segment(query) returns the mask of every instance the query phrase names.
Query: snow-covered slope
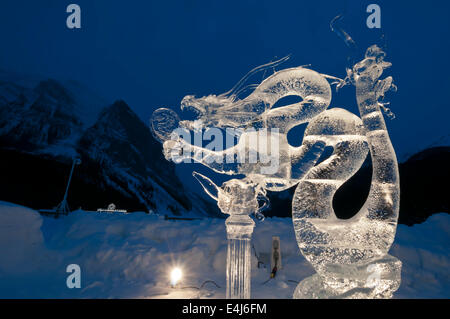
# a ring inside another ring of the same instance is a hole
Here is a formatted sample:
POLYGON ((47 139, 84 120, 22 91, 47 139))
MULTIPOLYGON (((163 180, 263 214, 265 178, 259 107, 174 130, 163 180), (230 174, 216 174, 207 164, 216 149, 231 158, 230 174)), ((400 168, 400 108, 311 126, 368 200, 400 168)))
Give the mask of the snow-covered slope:
POLYGON ((136 197, 138 201, 150 209, 158 211, 166 209, 168 205, 173 206, 174 210, 185 213, 191 209, 191 203, 184 193, 182 185, 175 176, 174 165, 165 160, 162 154, 160 145, 151 135, 149 128, 144 124, 124 101, 118 101, 103 110, 95 124, 84 132, 77 146, 77 151, 82 157, 94 162, 98 163, 105 183, 129 197, 136 197))
MULTIPOLYGON (((53 298, 223 298, 225 294, 226 239, 224 220, 211 218, 195 221, 170 221, 158 216, 139 213, 128 215, 110 215, 78 211, 60 219, 43 218, 35 211, 0 201, 0 297, 53 298), (67 289, 66 284, 66 267, 70 264, 78 264, 81 268, 81 289, 67 289), (179 289, 170 288, 168 273, 174 265, 183 268, 184 276, 179 289), (206 280, 213 280, 220 288, 213 283, 206 280), (204 283, 203 289, 195 289, 200 287, 204 283)), ((391 253, 403 262, 401 287, 394 296, 398 298, 450 298, 450 279, 448 271, 450 264, 448 243, 450 238, 450 215, 438 214, 430 217, 425 223, 411 227, 400 225, 391 253)), ((280 235, 283 267, 277 274, 276 278, 269 281, 269 267, 257 269, 255 256, 252 262, 252 298, 291 298, 297 282, 313 273, 313 269, 300 254, 296 243, 291 220, 287 218, 269 218, 256 225, 253 240, 255 249, 261 260, 270 252, 271 236, 280 235)))
POLYGON ((100 112, 107 104, 104 100, 79 83, 72 81, 61 82, 51 79, 43 79, 39 81, 35 78, 27 80, 27 77, 1 71, 0 76, 0 133, 2 145, 19 148, 23 150, 46 154, 71 156, 75 155, 74 146, 84 130, 95 123, 100 112))

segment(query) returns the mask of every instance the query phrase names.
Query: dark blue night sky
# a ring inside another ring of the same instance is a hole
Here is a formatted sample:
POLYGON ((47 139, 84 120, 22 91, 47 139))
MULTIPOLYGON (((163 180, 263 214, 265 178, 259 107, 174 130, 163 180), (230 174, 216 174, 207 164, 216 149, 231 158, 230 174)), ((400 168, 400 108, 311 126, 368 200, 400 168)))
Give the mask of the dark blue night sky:
MULTIPOLYGON (((17 0, 0 2, 0 68, 59 79, 73 79, 82 82, 109 100, 124 99, 143 120, 147 122, 154 108, 165 106, 178 108, 180 100, 187 94, 203 95, 223 93, 233 86, 246 72, 277 57, 293 54, 284 67, 309 64, 319 72, 344 77, 350 51, 336 34, 330 31, 329 23, 337 15, 344 14, 342 24, 358 45, 360 58, 369 44, 386 44, 387 60, 394 64, 390 72, 399 88, 398 92, 387 97, 397 118, 387 122, 394 146, 400 158, 406 154, 427 146, 440 137, 448 135, 450 72, 449 58, 450 42, 450 3, 446 1, 415 2, 411 1, 263 1, 114 1, 108 0, 78 1, 29 1, 17 0), (80 4, 82 11, 82 30, 69 30, 66 26, 66 6, 73 2, 80 4), (368 15, 366 8, 369 3, 379 3, 382 14, 382 30, 368 29, 365 22, 368 15)), ((357 113, 354 93, 351 87, 347 87, 333 97, 332 106, 345 107, 357 113)))

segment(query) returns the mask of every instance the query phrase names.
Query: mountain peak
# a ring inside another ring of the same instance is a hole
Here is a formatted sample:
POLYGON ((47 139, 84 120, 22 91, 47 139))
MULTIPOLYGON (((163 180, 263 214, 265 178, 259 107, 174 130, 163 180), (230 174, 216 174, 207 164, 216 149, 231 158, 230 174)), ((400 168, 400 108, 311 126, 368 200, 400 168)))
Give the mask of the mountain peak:
POLYGON ((191 203, 182 190, 182 185, 176 176, 174 165, 164 159, 161 150, 161 145, 153 138, 149 128, 132 110, 124 100, 118 100, 111 105, 103 109, 96 123, 85 131, 78 145, 78 151, 81 155, 98 163, 102 168, 102 173, 110 183, 114 183, 125 195, 137 197, 142 204, 151 209, 159 205, 160 209, 165 210, 167 205, 175 207, 179 210, 187 211, 191 209, 191 203))
POLYGON ((132 110, 127 103, 123 100, 117 100, 112 104, 104 108, 101 112, 99 117, 99 121, 113 121, 121 118, 121 123, 128 122, 123 120, 123 118, 129 119, 135 121, 140 121, 137 116, 132 110))

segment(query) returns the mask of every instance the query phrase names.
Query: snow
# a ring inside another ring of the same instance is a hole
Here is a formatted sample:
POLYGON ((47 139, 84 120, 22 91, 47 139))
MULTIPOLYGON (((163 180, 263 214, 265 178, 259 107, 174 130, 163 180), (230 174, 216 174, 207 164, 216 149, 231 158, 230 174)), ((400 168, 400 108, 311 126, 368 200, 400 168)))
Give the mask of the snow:
MULTIPOLYGON (((224 219, 207 219, 188 221, 165 220, 162 216, 142 213, 124 214, 112 214, 78 211, 56 219, 39 215, 35 210, 0 201, 0 298, 223 298, 225 294, 226 237, 224 219), (66 267, 70 264, 78 264, 81 268, 81 289, 69 289, 66 285, 66 267), (171 288, 169 272, 177 266, 183 270, 183 277, 177 288, 171 288), (203 289, 198 289, 204 282, 203 289)), ((396 238, 390 253, 403 261, 402 284, 395 297, 400 298, 450 298, 449 258, 450 218, 449 214, 437 214, 430 217, 425 223, 411 227, 399 225, 396 238)), ((271 266, 256 268, 257 260, 253 255, 252 284, 252 298, 291 298, 298 281, 312 274, 314 270, 300 254, 296 243, 291 218, 269 218, 262 222, 257 222, 253 238, 253 244, 260 259, 268 263, 272 236, 280 236, 283 267, 274 279, 268 281, 271 266)))

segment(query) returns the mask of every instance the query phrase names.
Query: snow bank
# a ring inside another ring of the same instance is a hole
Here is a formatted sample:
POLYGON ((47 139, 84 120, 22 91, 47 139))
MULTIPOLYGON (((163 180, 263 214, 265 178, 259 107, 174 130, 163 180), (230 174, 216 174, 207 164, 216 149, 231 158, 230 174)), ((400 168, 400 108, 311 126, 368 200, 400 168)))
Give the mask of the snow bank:
MULTIPOLYGON (((210 219, 191 221, 169 221, 159 216, 140 213, 125 215, 120 214, 114 215, 79 211, 58 219, 43 217, 33 210, 0 201, 0 298, 224 298, 225 291, 226 238, 224 220, 210 219), (81 289, 69 289, 66 285, 66 267, 70 264, 78 264, 81 268, 81 289), (174 265, 183 268, 183 277, 179 288, 171 288, 168 275, 174 265)), ((448 275, 449 257, 448 250, 450 217, 446 214, 439 214, 431 217, 426 223, 412 227, 399 226, 395 244, 390 252, 403 261, 402 284, 395 297, 403 298, 431 297, 440 298, 450 298, 450 280, 448 275)), ((258 259, 268 265, 257 268, 257 258, 253 255, 252 298, 291 298, 297 283, 314 272, 299 252, 290 219, 272 218, 256 224, 253 243, 258 259), (283 267, 277 274, 276 278, 268 281, 270 273, 269 258, 272 236, 279 236, 281 240, 282 259, 283 267)))

